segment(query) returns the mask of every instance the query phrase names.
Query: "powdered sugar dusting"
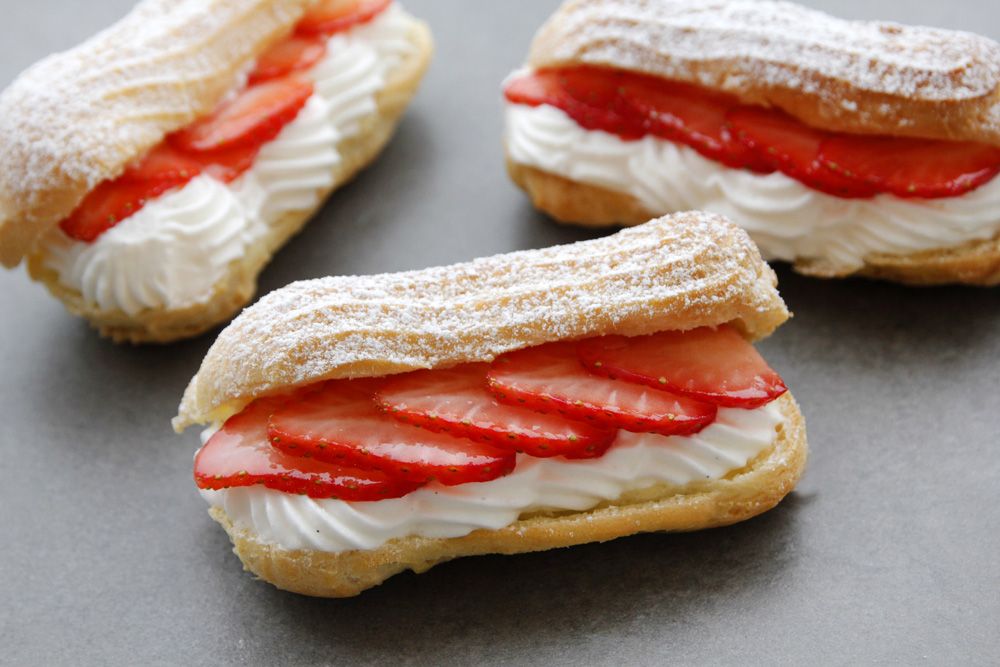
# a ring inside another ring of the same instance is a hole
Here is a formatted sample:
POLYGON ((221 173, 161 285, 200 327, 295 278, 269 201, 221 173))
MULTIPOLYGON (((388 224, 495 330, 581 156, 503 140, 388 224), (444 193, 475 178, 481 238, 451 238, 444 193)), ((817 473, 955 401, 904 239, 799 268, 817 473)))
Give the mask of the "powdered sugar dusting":
MULTIPOLYGON (((760 0, 583 0, 567 3, 546 27, 564 38, 556 57, 571 57, 586 46, 589 55, 630 64, 643 50, 668 51, 679 61, 752 60, 757 69, 751 74, 777 84, 796 85, 787 65, 820 72, 831 78, 848 80, 865 90, 915 98, 950 99, 982 96, 995 91, 1000 80, 1000 45, 990 39, 970 33, 881 22, 846 21, 787 2, 760 0)), ((804 80, 805 92, 813 92, 804 80)))
POLYGON ((766 335, 788 315, 774 285, 776 280, 745 233, 721 216, 691 212, 670 216, 593 241, 495 256, 455 265, 394 274, 334 277, 294 283, 269 295, 243 313, 219 337, 186 392, 176 426, 207 419, 213 410, 269 391, 326 378, 368 376, 475 361, 487 361, 504 352, 541 343, 611 333, 637 334, 740 320, 752 336, 766 335))
MULTIPOLYGON (((83 195, 100 182, 118 175, 129 163, 171 131, 212 110, 222 97, 237 84, 239 72, 273 39, 291 27, 311 0, 145 0, 122 20, 72 50, 47 57, 21 74, 0 96, 0 198, 3 202, 0 227, 15 224, 36 225, 36 236, 70 212, 83 195)), ((14 255, 5 249, 5 261, 14 255)))
MULTIPOLYGON (((981 36, 964 32, 883 22, 846 21, 787 2, 767 0, 570 0, 542 27, 534 43, 530 61, 535 66, 565 62, 581 62, 621 67, 742 93, 752 90, 781 89, 830 98, 830 103, 851 112, 861 93, 884 95, 910 102, 980 102, 983 118, 1000 88, 1000 44, 981 36)), ((1000 135, 1000 126, 994 126, 994 133, 1000 135)))

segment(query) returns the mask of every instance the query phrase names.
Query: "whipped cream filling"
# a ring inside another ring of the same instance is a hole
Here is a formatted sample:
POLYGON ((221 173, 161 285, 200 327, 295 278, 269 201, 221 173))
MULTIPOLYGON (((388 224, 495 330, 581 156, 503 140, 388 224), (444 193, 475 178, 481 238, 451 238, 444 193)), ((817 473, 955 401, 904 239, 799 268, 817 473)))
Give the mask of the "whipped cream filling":
POLYGON ((717 480, 741 468, 772 445, 783 416, 777 401, 753 410, 721 408, 716 421, 697 434, 683 437, 620 432, 614 444, 601 458, 586 460, 519 456, 513 473, 492 481, 451 486, 431 484, 400 498, 366 502, 316 499, 255 486, 199 491, 212 506, 222 508, 237 527, 252 531, 257 540, 287 549, 306 549, 333 552, 374 549, 391 540, 408 536, 435 538, 461 537, 479 529, 498 529, 514 523, 523 513, 553 511, 585 511, 629 493, 665 486, 678 490, 700 481, 717 480))
POLYGON ((964 195, 938 199, 900 198, 886 193, 867 199, 845 199, 819 192, 781 173, 763 174, 729 167, 709 159, 688 146, 651 136, 628 142, 613 134, 581 127, 563 111, 548 104, 536 107, 508 103, 506 111, 506 146, 510 160, 570 179, 634 196, 655 216, 681 210, 700 209, 725 215, 746 229, 767 259, 789 261, 800 259, 819 260, 840 272, 849 273, 862 267, 866 255, 877 253, 904 254, 992 238, 1000 231, 1000 177, 964 195))
POLYGON ((86 301, 106 310, 120 310, 131 316, 152 308, 178 309, 208 301, 232 262, 241 258, 269 229, 270 224, 289 212, 309 210, 318 204, 323 193, 339 180, 338 166, 342 161, 337 144, 361 132, 365 119, 377 112, 376 95, 385 87, 388 76, 416 49, 410 37, 414 19, 395 3, 371 21, 330 37, 324 58, 304 73, 315 82, 314 93, 295 119, 262 148, 251 168, 229 185, 203 175, 151 201, 91 243, 75 241, 56 228, 44 239, 45 266, 56 273, 61 283, 80 292, 86 301))

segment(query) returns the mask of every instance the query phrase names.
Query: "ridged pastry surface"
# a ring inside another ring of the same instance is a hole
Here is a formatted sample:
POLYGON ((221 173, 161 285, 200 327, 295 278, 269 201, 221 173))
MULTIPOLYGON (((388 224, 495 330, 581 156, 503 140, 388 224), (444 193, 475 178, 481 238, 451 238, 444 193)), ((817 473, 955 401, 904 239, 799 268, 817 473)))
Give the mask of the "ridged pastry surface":
POLYGON ((810 124, 832 130, 966 140, 1000 144, 1000 43, 971 33, 882 22, 846 21, 792 3, 768 0, 569 0, 542 26, 532 46, 529 64, 535 67, 583 63, 629 69, 676 80, 687 81, 737 94, 746 102, 776 105, 810 124))
POLYGON ((0 263, 14 267, 40 235, 66 217, 95 185, 120 174, 126 166, 172 131, 211 111, 240 81, 241 73, 262 50, 292 27, 313 0, 146 0, 116 24, 73 49, 47 57, 21 74, 0 96, 0 263))
POLYGON ((630 335, 734 322, 752 339, 768 335, 789 316, 776 288, 776 278, 744 231, 723 217, 694 211, 670 215, 598 240, 494 256, 454 265, 393 274, 333 277, 294 283, 276 291, 243 312, 217 339, 186 391, 174 424, 176 428, 226 417, 256 396, 324 379, 375 376, 491 359, 502 353, 555 340, 569 340, 614 333, 630 335))
MULTIPOLYGON (((249 245, 241 245, 238 258, 229 264, 223 278, 216 283, 208 300, 178 308, 146 308, 132 315, 118 308, 108 309, 86 299, 80 291, 63 283, 58 272, 49 267, 53 246, 40 241, 26 259, 30 276, 40 281, 75 314, 83 316, 106 337, 134 343, 167 342, 197 335, 233 317, 255 293, 257 276, 275 252, 312 217, 330 192, 344 184, 375 159, 392 136, 397 123, 419 86, 433 52, 433 39, 426 24, 408 15, 397 4, 367 25, 350 31, 355 34, 364 31, 366 40, 387 23, 391 23, 383 48, 391 70, 374 72, 380 83, 377 91, 368 90, 375 100, 373 112, 359 117, 352 115, 350 133, 338 128, 334 138, 336 155, 330 155, 328 137, 313 146, 312 158, 292 160, 286 141, 264 147, 255 162, 253 184, 244 182, 239 188, 259 191, 251 196, 261 197, 260 188, 279 188, 280 199, 263 198, 266 205, 263 228, 255 231, 249 245), (281 180, 290 185, 289 176, 298 179, 297 174, 305 174, 311 189, 281 187, 281 180), (321 163, 331 168, 324 173, 317 168, 321 163)), ((286 128, 296 145, 304 147, 298 130, 286 128)), ((201 247, 195 253, 203 256, 211 248, 201 247)), ((312 112, 302 110, 301 121, 313 123, 303 114, 312 112)), ((348 58, 359 51, 352 46, 348 58)), ((344 42, 343 34, 333 39, 344 42)), ((57 229, 49 234, 62 235, 57 229)))

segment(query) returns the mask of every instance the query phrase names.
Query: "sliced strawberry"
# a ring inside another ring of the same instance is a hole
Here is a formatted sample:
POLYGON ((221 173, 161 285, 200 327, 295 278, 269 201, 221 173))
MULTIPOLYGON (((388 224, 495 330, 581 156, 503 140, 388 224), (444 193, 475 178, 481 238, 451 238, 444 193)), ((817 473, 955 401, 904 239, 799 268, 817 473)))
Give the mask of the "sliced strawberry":
POLYGON ((212 114, 171 135, 170 142, 181 150, 193 152, 208 152, 253 146, 259 146, 275 137, 285 125, 296 117, 312 93, 313 88, 310 82, 292 76, 288 76, 248 87, 231 100, 223 104, 212 114))
POLYGON ((254 69, 249 76, 248 80, 251 85, 259 82, 284 76, 292 72, 303 70, 309 68, 320 60, 326 52, 325 40, 319 36, 292 35, 276 44, 258 58, 254 69))
POLYGON ((312 456, 320 460, 382 470, 413 482, 422 483, 435 479, 446 485, 486 481, 508 474, 515 466, 515 452, 401 423, 380 411, 374 402, 371 384, 341 380, 328 382, 317 390, 277 411, 269 422, 268 435, 273 446, 289 453, 312 456))
POLYGON ((994 178, 1000 171, 1000 148, 984 144, 891 137, 868 137, 853 135, 837 135, 826 138, 819 150, 819 161, 829 169, 862 181, 879 190, 901 197, 936 198, 958 196, 974 189, 994 178))
POLYGON ((543 414, 524 408, 500 404, 488 389, 486 376, 489 364, 468 364, 454 369, 413 372, 390 381, 377 395, 377 401, 396 419, 435 431, 440 431, 539 457, 564 456, 568 458, 598 458, 608 449, 615 437, 615 429, 599 428, 559 416, 543 414))
POLYGON ((232 101, 222 106, 215 114, 171 135, 136 164, 129 166, 119 178, 102 183, 92 190, 69 216, 59 224, 67 235, 79 241, 91 242, 124 219, 136 213, 147 201, 184 184, 202 171, 227 182, 233 180, 250 166, 263 144, 278 134, 282 128, 296 116, 312 92, 312 84, 291 77, 287 77, 248 88, 232 101))
POLYGON ((267 422, 273 411, 283 405, 283 400, 263 399, 254 402, 240 413, 230 418, 217 433, 213 435, 195 457, 194 476, 197 486, 204 489, 219 489, 260 484, 266 487, 290 493, 305 494, 314 498, 337 498, 348 501, 369 501, 403 496, 420 485, 378 471, 357 469, 289 455, 270 446, 267 439, 267 422))
POLYGON ((779 111, 758 107, 740 107, 729 111, 727 118, 736 138, 756 153, 763 162, 814 189, 843 198, 861 198, 873 196, 876 192, 875 188, 857 179, 827 168, 819 162, 820 146, 829 135, 822 131, 814 129, 779 111))
POLYGON ((653 77, 640 77, 632 75, 630 82, 623 87, 623 96, 641 115, 651 119, 650 130, 656 136, 686 144, 705 156, 734 168, 748 168, 761 172, 774 171, 769 163, 759 159, 755 153, 733 137, 727 122, 727 113, 739 104, 736 99, 728 95, 713 92, 691 85, 666 81, 653 77))
POLYGON ((511 102, 534 106, 546 104, 560 108, 584 128, 607 131, 626 139, 637 139, 649 134, 688 145, 711 159, 718 160, 732 167, 769 171, 769 167, 758 159, 755 153, 733 138, 727 124, 726 113, 738 103, 733 97, 694 86, 621 70, 583 66, 579 67, 541 70, 515 78, 506 86, 505 95, 511 102))
POLYGON ((601 130, 615 134, 626 140, 639 139, 647 133, 647 120, 639 116, 637 110, 630 106, 620 94, 625 81, 625 73, 617 70, 587 67, 577 68, 541 70, 512 79, 505 88, 505 95, 511 102, 532 106, 546 104, 561 109, 582 127, 591 130, 601 130))
POLYGON ((95 240, 106 231, 137 212, 147 201, 184 184, 201 171, 201 163, 162 143, 154 148, 142 159, 129 167, 116 179, 101 183, 89 193, 71 214, 59 224, 61 228, 71 238, 88 243, 95 240))
POLYGON ((531 106, 539 106, 546 103, 557 107, 557 101, 562 99, 566 94, 560 81, 556 70, 542 70, 518 75, 506 81, 503 92, 507 100, 515 104, 531 106))
POLYGON ((60 227, 67 236, 76 240, 89 243, 97 239, 100 235, 140 209, 145 201, 150 197, 160 194, 163 190, 150 190, 144 182, 134 183, 115 180, 102 183, 89 193, 71 214, 60 223, 60 227))
POLYGON ((705 327, 684 332, 672 331, 637 337, 610 336, 586 340, 579 344, 580 358, 589 371, 610 377, 660 388, 723 406, 754 408, 769 402, 788 391, 780 376, 770 368, 754 347, 729 326, 721 326, 715 329, 705 327))
POLYGON ((306 35, 329 35, 346 30, 356 25, 369 22, 390 5, 392 0, 321 0, 308 11, 298 24, 296 29, 298 33, 306 35))
POLYGON ((105 181, 91 191, 70 215, 60 223, 60 227, 67 236, 76 240, 89 243, 94 241, 121 221, 135 214, 149 200, 182 183, 167 181, 132 182, 121 180, 105 181))
POLYGON ((118 180, 130 182, 170 182, 176 184, 181 184, 197 176, 202 171, 202 162, 174 148, 166 143, 161 143, 155 147, 140 160, 126 168, 118 180))
POLYGON ((252 166, 262 146, 258 145, 245 146, 197 154, 204 164, 204 172, 221 181, 227 183, 232 182, 252 166))
POLYGON ((639 385, 597 376, 587 372, 578 359, 576 345, 572 343, 554 343, 506 354, 495 360, 488 375, 491 390, 501 402, 543 412, 557 412, 571 418, 582 420, 604 427, 668 435, 693 434, 715 420, 716 409, 714 405, 639 385))
POLYGON ((513 103, 533 106, 550 105, 562 110, 584 129, 610 132, 628 141, 650 135, 687 145, 709 158, 735 168, 744 168, 763 173, 778 170, 814 189, 843 198, 867 198, 884 191, 903 197, 935 198, 962 195, 1000 174, 1000 147, 972 143, 834 134, 812 128, 779 110, 741 105, 734 97, 687 84, 616 69, 584 66, 540 70, 513 78, 505 87, 505 96, 513 103))

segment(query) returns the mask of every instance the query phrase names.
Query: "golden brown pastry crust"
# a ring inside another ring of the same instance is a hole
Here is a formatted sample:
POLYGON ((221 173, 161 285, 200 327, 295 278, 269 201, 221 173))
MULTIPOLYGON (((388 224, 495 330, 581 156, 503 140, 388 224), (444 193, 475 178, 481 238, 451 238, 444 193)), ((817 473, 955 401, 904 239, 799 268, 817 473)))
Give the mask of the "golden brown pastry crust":
POLYGON ((53 270, 45 268, 45 247, 36 249, 27 259, 30 277, 41 282, 74 313, 87 319, 101 334, 118 342, 145 343, 164 343, 197 335, 229 319, 249 301, 256 291, 257 277, 273 256, 322 206, 326 198, 374 160, 389 140, 401 116, 415 93, 429 63, 433 48, 429 30, 424 22, 414 21, 411 39, 415 45, 414 56, 404 61, 388 78, 385 86, 376 96, 378 111, 362 121, 360 132, 339 142, 336 147, 341 159, 336 168, 337 177, 331 187, 323 190, 316 208, 288 213, 268 225, 268 233, 241 257, 231 263, 225 276, 216 284, 210 297, 203 302, 179 309, 149 309, 132 316, 120 310, 106 310, 84 300, 80 292, 61 283, 53 270))
MULTIPOLYGON (((964 284, 982 286, 1000 285, 1000 233, 992 239, 973 241, 957 246, 905 254, 872 253, 866 256, 864 266, 859 269, 847 269, 807 259, 799 259, 792 265, 797 272, 807 275, 830 278, 854 275, 889 280, 914 285, 964 284)), ((507 168, 512 180, 528 194, 535 207, 560 222, 594 227, 640 224, 654 215, 631 195, 612 191, 602 187, 570 180, 555 174, 508 160, 507 168)))
POLYGON ((255 397, 331 378, 382 376, 420 368, 436 368, 476 361, 488 361, 505 352, 557 340, 569 340, 607 334, 639 335, 667 329, 681 330, 732 322, 753 340, 768 335, 789 316, 776 288, 776 278, 746 233, 723 217, 698 211, 672 215, 593 241, 483 258, 462 264, 394 274, 336 277, 294 283, 270 294, 245 311, 221 333, 186 390, 174 428, 224 419, 255 397))
POLYGON ((528 62, 533 68, 585 64, 631 70, 721 90, 738 96, 744 103, 778 107, 812 126, 833 131, 971 141, 1000 145, 1000 43, 969 33, 880 22, 845 21, 791 3, 766 0, 569 0, 542 26, 532 46, 528 62))
POLYGON ((510 178, 527 193, 535 207, 561 223, 592 227, 605 227, 619 225, 630 226, 639 225, 655 216, 634 196, 599 186, 572 180, 538 168, 519 163, 507 158, 506 165, 510 178))
MULTIPOLYGON (((953 283, 983 286, 994 286, 1000 284, 1000 232, 993 239, 974 241, 958 246, 903 255, 871 254, 865 258, 866 263, 859 275, 896 281, 908 284, 929 286, 953 283)), ((811 267, 801 262, 796 268, 800 271, 809 274, 811 267)))
POLYGON ((119 176, 126 166, 162 140, 165 135, 212 111, 226 94, 237 85, 240 73, 268 46, 288 32, 314 0, 145 0, 122 20, 73 49, 47 57, 21 74, 0 96, 0 264, 15 267, 43 234, 63 220, 98 183, 119 176))
POLYGON ((212 508, 209 514, 226 529, 245 568, 278 588, 302 594, 324 597, 344 597, 356 595, 407 569, 420 573, 437 564, 463 556, 490 554, 514 554, 609 540, 637 533, 659 531, 691 531, 736 523, 770 510, 795 487, 808 457, 804 419, 790 393, 777 400, 785 417, 772 447, 743 468, 720 480, 659 489, 655 497, 636 502, 609 503, 588 511, 526 517, 500 530, 478 530, 464 537, 449 538, 408 537, 394 540, 374 550, 333 553, 310 550, 285 550, 276 545, 259 542, 250 531, 234 525, 222 508, 212 508))

